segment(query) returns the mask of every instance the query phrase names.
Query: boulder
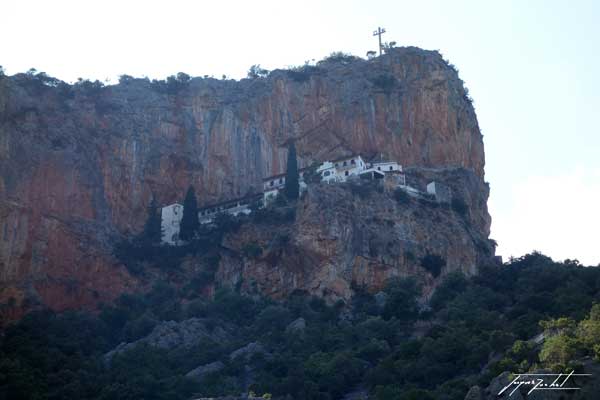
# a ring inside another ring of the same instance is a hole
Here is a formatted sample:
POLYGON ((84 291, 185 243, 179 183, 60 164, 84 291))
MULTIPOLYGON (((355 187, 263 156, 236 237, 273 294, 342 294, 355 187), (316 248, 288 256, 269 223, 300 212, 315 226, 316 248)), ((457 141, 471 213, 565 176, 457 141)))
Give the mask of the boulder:
POLYGON ((306 322, 304 318, 300 317, 290 323, 286 328, 286 334, 302 334, 304 331, 306 327, 306 322))
POLYGON ((255 355, 259 354, 268 355, 268 353, 260 343, 256 342, 251 342, 245 346, 238 349, 232 352, 229 356, 230 360, 243 359, 244 362, 249 362, 255 355))
POLYGON ((208 364, 202 365, 188 372, 185 376, 191 378, 195 380, 200 381, 209 374, 222 370, 225 366, 221 361, 217 361, 208 364))
POLYGON ((217 342, 222 343, 231 340, 231 335, 224 328, 219 326, 212 329, 208 327, 204 319, 194 318, 179 322, 171 321, 165 321, 158 324, 149 335, 136 341, 128 343, 121 343, 116 348, 105 354, 104 361, 109 364, 114 356, 126 351, 132 349, 138 345, 147 345, 153 347, 169 350, 180 347, 189 348, 199 344, 204 341, 217 342))

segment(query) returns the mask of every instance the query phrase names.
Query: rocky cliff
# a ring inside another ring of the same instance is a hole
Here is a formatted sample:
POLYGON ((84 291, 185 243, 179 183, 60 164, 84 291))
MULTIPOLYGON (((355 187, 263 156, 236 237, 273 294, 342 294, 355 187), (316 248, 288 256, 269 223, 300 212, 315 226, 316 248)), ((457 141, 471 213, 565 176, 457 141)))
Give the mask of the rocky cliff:
MULTIPOLYGON (((261 178, 284 170, 287 140, 295 138, 301 165, 352 153, 396 159, 406 167, 442 169, 457 168, 467 171, 477 202, 477 220, 470 229, 483 239, 488 237, 490 221, 487 211, 483 145, 474 110, 456 71, 443 60, 439 53, 412 48, 399 48, 373 60, 330 60, 313 67, 273 71, 266 77, 238 81, 195 78, 158 82, 141 79, 123 79, 120 84, 104 87, 89 82, 67 85, 47 77, 23 74, 0 78, 0 298, 2 318, 16 318, 37 303, 59 310, 93 306, 144 285, 112 257, 112 245, 118 237, 139 231, 144 222, 145 208, 154 194, 161 205, 181 200, 188 185, 194 184, 201 204, 260 190, 261 178)), ((408 228, 416 239, 436 236, 436 246, 450 246, 456 254, 456 265, 475 256, 461 254, 461 243, 452 242, 453 231, 435 233, 438 225, 403 224, 403 217, 383 216, 394 220, 388 233, 402 238, 408 228)), ((388 275, 364 267, 371 263, 398 266, 399 260, 355 260, 344 265, 344 276, 354 276, 368 286, 388 275)), ((323 240, 309 245, 327 253, 332 236, 366 243, 356 232, 336 231, 336 216, 319 216, 317 220, 334 224, 317 235, 323 240)), ((304 223, 294 241, 302 242, 309 235, 324 228, 304 223)), ((318 292, 322 273, 313 276, 307 272, 305 289, 318 292)), ((234 263, 229 263, 217 274, 224 280, 241 273, 234 263)), ((320 211, 316 203, 299 214, 298 224, 320 211)), ((324 202, 336 202, 328 195, 310 192, 324 202)), ((261 275, 258 263, 244 273, 261 275)), ((342 293, 346 293, 348 284, 334 285, 342 293)), ((340 259, 331 259, 333 269, 338 271, 340 259)), ((469 261, 460 268, 474 268, 469 261)))
POLYGON ((450 183, 455 197, 466 199, 464 210, 453 209, 449 204, 440 204, 427 198, 415 198, 381 184, 358 182, 334 185, 310 185, 307 192, 295 208, 295 219, 286 223, 267 223, 257 222, 243 224, 240 230, 227 236, 224 241, 217 281, 240 287, 247 292, 255 291, 277 298, 285 298, 296 291, 314 294, 333 302, 339 300, 348 301, 357 289, 364 289, 374 292, 383 289, 386 281, 391 278, 415 277, 422 286, 425 299, 429 296, 437 283, 449 272, 459 271, 468 276, 476 273, 478 265, 487 264, 494 253, 494 246, 487 238, 485 231, 487 190, 470 171, 460 169, 423 171, 415 167, 409 173, 409 184, 420 186, 418 181, 423 175, 450 183), (439 272, 427 270, 423 261, 427 256, 439 256, 444 264, 439 272), (249 256, 248 245, 258 249, 249 256))

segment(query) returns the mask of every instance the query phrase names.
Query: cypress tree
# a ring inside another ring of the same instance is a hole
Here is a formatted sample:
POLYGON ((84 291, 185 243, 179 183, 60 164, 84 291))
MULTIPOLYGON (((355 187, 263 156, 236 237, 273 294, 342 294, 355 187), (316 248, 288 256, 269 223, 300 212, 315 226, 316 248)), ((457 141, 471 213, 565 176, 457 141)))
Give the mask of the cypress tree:
POLYGON ((189 240, 193 238, 199 227, 198 210, 197 201, 194 188, 193 186, 190 186, 187 191, 185 199, 183 205, 184 206, 182 219, 180 223, 180 231, 179 235, 180 239, 185 240, 189 240))
POLYGON ((299 174, 297 162, 295 145, 293 141, 292 141, 288 149, 288 154, 286 176, 284 191, 285 195, 289 200, 293 200, 298 199, 299 195, 299 174))
POLYGON ((153 197, 147 209, 147 217, 142 235, 142 238, 144 242, 151 245, 155 245, 160 243, 162 238, 162 233, 161 216, 159 212, 158 206, 154 197, 153 197))

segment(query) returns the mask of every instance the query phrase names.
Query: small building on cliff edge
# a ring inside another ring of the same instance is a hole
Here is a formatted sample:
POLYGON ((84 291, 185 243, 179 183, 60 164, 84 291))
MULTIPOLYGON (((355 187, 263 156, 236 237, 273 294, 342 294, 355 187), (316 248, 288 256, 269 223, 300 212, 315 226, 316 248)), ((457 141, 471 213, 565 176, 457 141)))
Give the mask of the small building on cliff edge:
MULTIPOLYGON (((324 162, 316 169, 317 175, 321 177, 321 181, 329 184, 336 183, 342 183, 354 178, 375 179, 385 179, 386 186, 406 187, 406 181, 401 165, 394 161, 380 161, 366 162, 361 155, 356 154, 324 162)), ((225 213, 235 216, 242 214, 247 215, 251 213, 253 206, 264 207, 274 200, 285 185, 286 174, 282 173, 263 179, 263 192, 235 199, 227 200, 200 208, 198 213, 199 223, 204 224, 213 222, 216 216, 221 213, 225 213)), ((183 208, 182 204, 175 203, 162 208, 161 215, 161 221, 163 232, 162 240, 164 244, 176 245, 180 244, 179 235, 179 228, 183 213, 183 208)), ((303 177, 309 168, 301 168, 299 172, 299 188, 301 193, 307 189, 307 185, 303 177)))
POLYGON ((179 241, 179 235, 180 225, 183 214, 183 204, 175 203, 161 208, 161 214, 162 242, 171 245, 177 245, 179 241))

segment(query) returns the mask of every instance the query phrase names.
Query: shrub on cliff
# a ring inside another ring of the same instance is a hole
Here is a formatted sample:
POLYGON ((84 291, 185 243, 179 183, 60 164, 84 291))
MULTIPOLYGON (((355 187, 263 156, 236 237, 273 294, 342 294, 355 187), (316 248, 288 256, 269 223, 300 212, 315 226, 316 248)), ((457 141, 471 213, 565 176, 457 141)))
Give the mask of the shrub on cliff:
POLYGON ((135 79, 134 77, 126 74, 124 74, 119 76, 119 84, 126 85, 132 83, 135 79))
POLYGON ((318 61, 316 65, 321 65, 329 63, 338 63, 344 65, 349 64, 356 61, 360 61, 362 59, 348 53, 343 52, 339 51, 337 52, 333 52, 322 60, 318 61))
POLYGON ((105 88, 104 84, 98 80, 93 81, 87 80, 89 79, 78 78, 78 80, 73 86, 74 89, 82 94, 87 97, 93 98, 99 96, 105 88))
POLYGON ((312 165, 307 168, 304 172, 303 177, 304 182, 307 184, 317 184, 321 182, 321 176, 317 173, 317 169, 320 165, 317 163, 313 163, 312 165))
POLYGON ((250 67, 247 74, 247 78, 252 79, 263 78, 269 75, 269 71, 263 68, 258 64, 255 64, 250 67))
POLYGON ((466 216, 468 213, 469 209, 465 201, 461 198, 457 197, 453 197, 451 203, 451 208, 458 214, 462 216, 466 216))
POLYGON ((347 181, 347 184, 353 194, 353 195, 357 195, 362 199, 366 199, 370 197, 374 193, 383 189, 379 181, 368 181, 357 179, 347 181))
POLYGON ((277 196, 276 200, 271 206, 259 209, 251 215, 252 221, 258 224, 284 224, 294 222, 296 215, 296 211, 295 207, 287 205, 287 202, 283 196, 277 196))
POLYGON ((415 320, 419 312, 417 298, 420 294, 420 288, 414 279, 408 278, 410 279, 392 279, 386 284, 385 292, 388 296, 383 311, 383 316, 386 320, 395 317, 402 321, 411 321, 415 320))
POLYGON ((440 256, 435 254, 428 254, 421 259, 421 266, 431 273, 433 277, 438 277, 440 274, 442 269, 446 264, 446 260, 440 256))
POLYGON ((251 242, 245 244, 242 249, 242 253, 245 255, 243 256, 254 259, 260 257, 263 251, 262 247, 257 243, 255 242, 251 242))
POLYGON ((406 204, 410 202, 410 195, 404 190, 400 188, 396 188, 393 194, 394 199, 400 204, 406 204))
POLYGON ((381 74, 370 80, 376 88, 380 89, 386 93, 390 93, 395 87, 397 82, 396 78, 392 75, 388 74, 381 74))
POLYGON ((431 307, 435 310, 441 309, 448 303, 456 297, 467 288, 468 282, 465 276, 459 272, 452 272, 446 276, 444 280, 437 288, 434 293, 430 302, 431 307))
POLYGON ((305 65, 297 67, 292 68, 286 71, 287 75, 294 81, 302 83, 308 81, 312 75, 319 73, 322 70, 318 67, 305 64, 305 65))
POLYGON ((166 78, 166 80, 153 80, 151 83, 151 87, 157 91, 161 93, 175 95, 188 87, 191 80, 191 78, 187 73, 180 72, 175 75, 172 75, 166 78))

